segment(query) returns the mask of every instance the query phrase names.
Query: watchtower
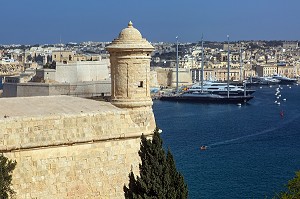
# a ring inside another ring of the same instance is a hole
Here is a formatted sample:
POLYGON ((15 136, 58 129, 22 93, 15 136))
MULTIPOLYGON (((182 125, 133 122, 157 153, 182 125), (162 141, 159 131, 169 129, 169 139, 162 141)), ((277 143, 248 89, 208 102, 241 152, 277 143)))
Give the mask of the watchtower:
POLYGON ((140 126, 146 126, 148 131, 155 128, 155 123, 152 108, 153 103, 150 94, 150 88, 149 84, 150 78, 150 54, 154 48, 146 39, 142 38, 141 34, 137 29, 133 27, 132 22, 130 21, 127 28, 124 28, 119 34, 118 38, 114 39, 110 45, 105 49, 110 53, 111 71, 111 94, 112 104, 120 108, 124 108, 128 110, 133 120, 140 126))

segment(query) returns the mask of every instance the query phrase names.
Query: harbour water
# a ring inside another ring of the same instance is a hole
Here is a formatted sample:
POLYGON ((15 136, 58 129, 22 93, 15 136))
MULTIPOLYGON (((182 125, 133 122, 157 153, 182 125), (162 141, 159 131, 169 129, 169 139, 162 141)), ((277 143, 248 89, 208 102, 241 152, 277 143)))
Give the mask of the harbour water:
POLYGON ((228 105, 168 102, 156 100, 153 106, 154 113, 156 118, 157 126, 163 130, 162 135, 164 147, 169 147, 175 159, 178 170, 183 174, 189 189, 189 198, 194 199, 217 199, 229 198, 240 199, 251 198, 258 199, 271 198, 277 193, 284 189, 284 185, 295 175, 295 171, 300 170, 300 86, 282 86, 280 90, 281 97, 277 99, 276 90, 277 86, 260 88, 252 95, 256 96, 248 104, 240 106, 232 104, 228 105), (208 146, 207 151, 199 150, 202 145, 208 146), (273 102, 279 101, 280 105, 273 102))

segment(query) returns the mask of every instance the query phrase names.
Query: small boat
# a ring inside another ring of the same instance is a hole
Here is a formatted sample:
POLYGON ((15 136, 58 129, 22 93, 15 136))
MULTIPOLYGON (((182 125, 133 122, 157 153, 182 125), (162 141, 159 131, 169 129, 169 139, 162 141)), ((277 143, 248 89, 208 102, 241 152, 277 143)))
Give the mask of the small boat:
POLYGON ((200 150, 206 150, 207 148, 207 146, 203 145, 200 147, 200 150))
POLYGON ((280 116, 283 117, 284 115, 283 109, 281 112, 280 110, 280 116))

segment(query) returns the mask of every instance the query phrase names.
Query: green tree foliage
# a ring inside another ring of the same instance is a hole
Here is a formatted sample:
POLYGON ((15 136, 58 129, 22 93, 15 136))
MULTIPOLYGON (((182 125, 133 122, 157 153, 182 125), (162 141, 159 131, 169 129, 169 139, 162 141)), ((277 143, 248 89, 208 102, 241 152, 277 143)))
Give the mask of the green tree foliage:
POLYGON ((2 153, 0 156, 0 198, 2 199, 6 199, 10 197, 8 196, 13 196, 15 192, 14 191, 11 187, 12 175, 13 170, 14 170, 16 165, 16 161, 8 160, 8 158, 4 157, 2 153))
POLYGON ((125 198, 132 199, 170 199, 183 199, 187 198, 188 194, 188 190, 183 177, 176 169, 175 163, 172 155, 169 149, 166 156, 165 152, 162 146, 162 140, 159 134, 157 127, 153 134, 152 140, 148 139, 143 135, 141 137, 141 143, 140 148, 139 155, 141 159, 141 163, 139 166, 140 176, 135 177, 132 171, 129 175, 129 184, 127 188, 124 184, 124 192, 125 198))
POLYGON ((300 197, 300 171, 298 171, 297 173, 296 171, 296 176, 288 182, 288 186, 287 184, 288 191, 280 193, 278 196, 274 197, 274 199, 299 199, 300 197))
POLYGON ((183 176, 177 171, 176 167, 175 162, 171 153, 169 149, 168 148, 167 157, 167 165, 169 170, 169 174, 171 179, 170 189, 168 193, 173 193, 173 190, 175 194, 173 194, 169 197, 166 198, 174 198, 171 196, 176 196, 175 198, 181 199, 189 197, 188 196, 188 189, 186 184, 185 184, 183 176))

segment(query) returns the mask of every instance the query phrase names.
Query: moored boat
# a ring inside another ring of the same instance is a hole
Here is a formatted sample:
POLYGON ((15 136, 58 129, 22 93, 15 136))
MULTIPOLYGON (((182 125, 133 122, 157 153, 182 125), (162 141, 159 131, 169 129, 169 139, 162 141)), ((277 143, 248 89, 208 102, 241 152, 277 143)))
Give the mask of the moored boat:
POLYGON ((244 83, 248 86, 253 86, 270 85, 275 85, 280 83, 280 80, 275 79, 271 77, 261 77, 258 76, 254 77, 249 77, 248 79, 244 80, 244 83))
POLYGON ((252 99, 254 97, 249 95, 245 96, 225 96, 204 92, 192 91, 188 91, 190 92, 186 92, 179 95, 162 96, 161 95, 160 100, 167 101, 174 101, 181 102, 179 101, 188 102, 207 103, 215 103, 226 104, 230 103, 232 104, 245 103, 252 99))
MULTIPOLYGON (((187 102, 210 103, 221 103, 225 104, 234 103, 236 104, 241 103, 245 103, 252 99, 254 97, 250 95, 247 95, 246 90, 243 90, 243 89, 236 86, 232 86, 237 90, 236 94, 229 91, 233 91, 232 87, 229 83, 230 66, 229 51, 229 36, 227 36, 228 38, 228 60, 227 83, 222 83, 222 90, 218 87, 215 89, 208 90, 210 89, 203 89, 205 88, 203 82, 203 66, 204 68, 203 59, 203 55, 204 53, 202 51, 201 72, 201 79, 200 83, 199 88, 194 88, 196 89, 191 88, 187 91, 181 94, 178 94, 178 86, 176 87, 176 91, 177 91, 175 95, 164 95, 160 97, 160 100, 167 101, 175 101, 179 102, 182 101, 187 102), (213 91, 218 90, 218 93, 213 91)), ((203 46, 203 36, 202 39, 202 50, 204 49, 203 46)), ((177 79, 177 85, 178 83, 178 77, 177 79)))
POLYGON ((214 94, 222 95, 226 96, 228 93, 228 87, 229 89, 229 95, 233 96, 237 96, 250 95, 254 93, 255 91, 256 90, 249 89, 245 89, 245 88, 241 86, 231 85, 232 84, 227 85, 227 83, 219 82, 215 82, 205 81, 202 86, 198 83, 195 84, 191 86, 188 90, 191 91, 199 91, 203 90, 204 92, 208 92, 214 94))
POLYGON ((297 83, 297 79, 291 78, 290 78, 283 76, 275 74, 275 76, 274 74, 272 78, 275 79, 276 79, 280 81, 279 84, 292 84, 297 83))

